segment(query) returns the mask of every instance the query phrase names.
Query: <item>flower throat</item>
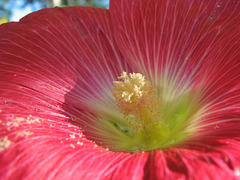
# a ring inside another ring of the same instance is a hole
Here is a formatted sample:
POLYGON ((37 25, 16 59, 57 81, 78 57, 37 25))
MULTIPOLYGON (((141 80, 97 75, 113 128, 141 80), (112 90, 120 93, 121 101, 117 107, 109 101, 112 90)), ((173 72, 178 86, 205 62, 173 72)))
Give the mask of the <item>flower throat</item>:
POLYGON ((114 81, 115 86, 113 88, 113 95, 120 110, 124 115, 129 124, 137 131, 141 131, 145 136, 149 135, 150 130, 154 127, 162 124, 161 120, 160 105, 161 105, 160 100, 156 95, 156 92, 149 82, 147 82, 142 74, 138 73, 130 73, 128 77, 127 72, 123 72, 121 76, 119 77, 120 81, 114 81))
MULTIPOLYGON (((156 87, 146 80, 142 74, 138 73, 129 73, 123 72, 119 78, 118 76, 118 81, 113 81, 114 85, 112 90, 112 94, 115 100, 115 106, 93 106, 97 113, 98 121, 95 121, 96 127, 91 133, 96 135, 91 139, 99 145, 112 151, 136 152, 143 151, 148 151, 156 149, 163 149, 175 146, 185 139, 196 130, 194 126, 195 116, 197 109, 193 101, 190 101, 189 92, 185 92, 176 96, 169 98, 162 89, 162 87, 156 87)), ((167 88, 173 88, 166 85, 167 88)))
POLYGON ((165 144, 165 142, 168 138, 169 134, 169 129, 167 124, 163 121, 161 111, 161 103, 160 99, 156 95, 156 91, 150 82, 146 81, 144 76, 139 73, 130 73, 128 76, 126 72, 123 72, 118 81, 114 81, 115 86, 113 88, 113 95, 115 98, 118 107, 120 111, 124 116, 129 125, 134 132, 134 135, 136 139, 136 144, 133 148, 137 148, 137 150, 148 150, 155 149, 160 144, 165 144))

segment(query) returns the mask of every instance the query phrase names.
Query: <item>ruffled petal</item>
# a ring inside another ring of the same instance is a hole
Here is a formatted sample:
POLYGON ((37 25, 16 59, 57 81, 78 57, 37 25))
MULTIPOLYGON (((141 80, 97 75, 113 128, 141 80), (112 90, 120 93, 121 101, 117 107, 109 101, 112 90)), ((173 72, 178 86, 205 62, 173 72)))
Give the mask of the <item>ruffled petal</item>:
POLYGON ((152 156, 151 161, 149 161, 149 170, 151 173, 149 175, 149 179, 163 179, 161 178, 170 179, 192 179, 197 180, 206 179, 214 179, 218 180, 225 179, 239 179, 240 175, 239 170, 240 165, 239 160, 240 157, 238 152, 239 152, 240 145, 239 141, 237 141, 230 139, 210 145, 207 147, 196 150, 182 149, 171 149, 164 152, 160 151, 156 151, 152 156))
MULTIPOLYGON (((142 155, 142 153, 135 154, 125 153, 116 153, 108 151, 85 138, 78 126, 66 121, 67 118, 50 115, 46 118, 39 117, 36 115, 24 115, 9 113, 4 110, 1 115, 1 120, 0 133, 1 137, 0 142, 0 178, 3 179, 109 179, 113 177, 119 178, 130 179, 133 177, 140 180, 144 172, 144 165, 148 155, 142 155)), ((27 111, 18 107, 18 109, 23 111, 23 114, 27 111)), ((14 108, 13 104, 11 107, 14 108)))

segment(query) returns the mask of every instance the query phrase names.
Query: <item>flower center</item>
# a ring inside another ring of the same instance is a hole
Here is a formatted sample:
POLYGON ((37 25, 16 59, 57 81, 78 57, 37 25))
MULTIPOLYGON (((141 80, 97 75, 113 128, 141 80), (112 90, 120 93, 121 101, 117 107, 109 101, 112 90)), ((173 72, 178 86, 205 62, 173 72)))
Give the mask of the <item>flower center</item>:
POLYGON ((126 72, 123 72, 119 79, 121 81, 114 81, 115 86, 113 88, 113 95, 120 110, 124 115, 126 119, 132 127, 136 130, 142 131, 145 135, 149 135, 149 130, 155 126, 159 126, 163 123, 161 121, 160 104, 161 106, 160 100, 156 95, 156 91, 153 87, 149 82, 145 80, 145 78, 142 74, 138 73, 130 73, 128 76, 126 72))
POLYGON ((179 91, 180 93, 169 96, 169 92, 163 89, 171 89, 175 87, 164 84, 164 86, 156 87, 144 78, 146 77, 139 73, 129 73, 123 72, 119 78, 118 76, 118 81, 113 81, 114 85, 112 90, 112 94, 115 100, 115 104, 103 106, 92 106, 94 107, 98 117, 96 128, 94 134, 98 135, 93 140, 100 145, 113 151, 124 151, 130 152, 147 151, 157 149, 162 149, 172 147, 182 141, 194 134, 197 126, 195 125, 198 120, 196 117, 198 110, 197 101, 190 97, 189 91, 179 91))
POLYGON ((128 148, 128 151, 136 151, 157 149, 166 145, 169 143, 170 133, 170 128, 169 124, 166 120, 162 114, 161 102, 159 97, 157 97, 155 88, 148 82, 142 74, 138 73, 129 73, 129 75, 124 71, 119 78, 118 77, 119 81, 114 81, 115 86, 113 88, 113 96, 115 97, 116 103, 120 111, 124 115, 124 119, 129 123, 130 128, 133 132, 134 140, 129 144, 133 144, 128 148))

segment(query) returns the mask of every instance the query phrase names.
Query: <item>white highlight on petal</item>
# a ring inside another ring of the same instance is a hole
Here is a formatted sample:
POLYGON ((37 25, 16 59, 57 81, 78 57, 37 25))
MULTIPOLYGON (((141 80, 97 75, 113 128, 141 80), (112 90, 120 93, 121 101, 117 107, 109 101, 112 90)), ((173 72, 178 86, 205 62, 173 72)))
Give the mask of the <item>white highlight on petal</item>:
POLYGON ((236 176, 240 176, 240 170, 237 166, 237 168, 235 168, 234 172, 236 176))
POLYGON ((73 148, 74 148, 76 147, 72 144, 69 145, 73 148))

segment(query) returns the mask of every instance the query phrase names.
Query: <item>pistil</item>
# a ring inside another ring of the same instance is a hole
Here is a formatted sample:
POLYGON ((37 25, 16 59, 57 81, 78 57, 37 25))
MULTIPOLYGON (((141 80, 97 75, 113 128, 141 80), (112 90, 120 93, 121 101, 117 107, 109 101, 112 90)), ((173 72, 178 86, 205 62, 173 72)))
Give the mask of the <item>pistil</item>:
POLYGON ((119 81, 114 81, 115 86, 113 88, 113 95, 120 110, 125 116, 125 117, 129 123, 134 129, 139 131, 143 131, 144 133, 149 135, 149 131, 156 126, 158 126, 164 122, 161 119, 161 114, 160 109, 161 105, 160 100, 156 95, 156 91, 150 82, 146 81, 144 76, 139 73, 129 73, 129 75, 124 71, 119 78, 119 81))

